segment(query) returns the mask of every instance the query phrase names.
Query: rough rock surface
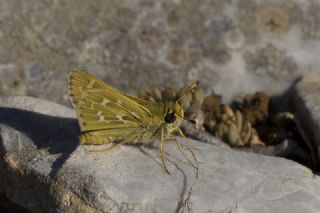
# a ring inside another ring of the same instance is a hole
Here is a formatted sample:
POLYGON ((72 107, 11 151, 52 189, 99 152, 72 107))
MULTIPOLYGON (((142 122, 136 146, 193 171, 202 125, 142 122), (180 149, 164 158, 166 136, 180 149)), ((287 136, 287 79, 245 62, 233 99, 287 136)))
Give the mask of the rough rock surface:
POLYGON ((300 82, 294 87, 294 111, 295 109, 296 122, 303 137, 312 153, 313 163, 318 168, 320 168, 320 106, 320 74, 311 73, 304 76, 300 82))
POLYGON ((198 171, 188 165, 173 143, 169 143, 166 147, 166 161, 172 175, 167 175, 161 167, 158 149, 154 147, 136 146, 120 146, 108 152, 96 153, 88 152, 96 147, 90 146, 79 146, 77 139, 79 131, 73 110, 44 100, 27 97, 1 97, 0 102, 0 129, 1 133, 0 150, 0 193, 5 195, 11 200, 32 212, 192 212, 206 213, 213 212, 237 212, 241 213, 270 212, 318 212, 320 208, 320 178, 316 176, 308 169, 294 162, 280 158, 271 157, 235 151, 228 148, 192 141, 201 151, 194 151, 199 165, 198 171))
POLYGON ((295 78, 308 71, 319 72, 320 36, 320 0, 273 0, 269 1, 253 0, 232 1, 228 0, 173 0, 121 0, 113 1, 97 0, 93 1, 81 0, 31 0, 27 1, 11 0, 0 0, 0 95, 24 95, 40 97, 56 102, 68 104, 66 79, 71 69, 77 67, 87 69, 117 87, 127 91, 136 90, 142 87, 171 86, 178 88, 192 81, 199 80, 208 93, 212 88, 229 100, 234 95, 262 90, 272 94, 278 94, 288 88, 295 78))

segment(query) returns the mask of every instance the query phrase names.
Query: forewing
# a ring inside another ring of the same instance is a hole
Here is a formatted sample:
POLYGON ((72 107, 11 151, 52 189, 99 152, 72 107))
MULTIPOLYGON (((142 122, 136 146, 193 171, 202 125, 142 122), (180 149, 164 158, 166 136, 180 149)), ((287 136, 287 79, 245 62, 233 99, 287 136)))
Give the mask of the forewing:
POLYGON ((148 126, 148 122, 152 119, 153 115, 145 105, 141 104, 134 99, 96 78, 89 73, 81 70, 73 70, 70 75, 69 84, 69 92, 72 103, 76 110, 78 121, 81 129, 80 144, 100 144, 129 137, 133 138, 141 132, 140 130, 144 128, 144 126, 148 126))
POLYGON ((71 71, 69 78, 69 93, 71 101, 73 106, 74 106, 75 108, 84 92, 85 91, 89 89, 100 89, 105 87, 105 83, 98 79, 89 73, 78 69, 75 69, 71 71))
POLYGON ((160 103, 149 101, 139 98, 135 97, 125 94, 125 96, 133 101, 138 104, 145 109, 146 109, 150 112, 152 112, 153 117, 157 117, 160 119, 163 117, 166 112, 165 107, 165 103, 160 103))
POLYGON ((128 96, 115 88, 109 85, 98 79, 91 74, 85 71, 78 69, 73 69, 71 72, 69 79, 69 94, 71 101, 72 105, 76 108, 83 94, 87 91, 98 90, 102 89, 106 91, 113 96, 117 96, 119 95, 126 99, 125 101, 130 104, 133 104, 141 109, 137 110, 140 111, 144 111, 144 115, 146 112, 149 116, 153 116, 149 109, 129 98, 131 96, 128 96))
POLYGON ((147 119, 147 117, 143 110, 138 105, 133 102, 128 101, 126 97, 120 94, 113 94, 111 90, 100 89, 98 90, 87 90, 82 96, 80 100, 76 109, 79 122, 82 131, 88 131, 106 129, 129 128, 138 127, 144 123, 147 119))

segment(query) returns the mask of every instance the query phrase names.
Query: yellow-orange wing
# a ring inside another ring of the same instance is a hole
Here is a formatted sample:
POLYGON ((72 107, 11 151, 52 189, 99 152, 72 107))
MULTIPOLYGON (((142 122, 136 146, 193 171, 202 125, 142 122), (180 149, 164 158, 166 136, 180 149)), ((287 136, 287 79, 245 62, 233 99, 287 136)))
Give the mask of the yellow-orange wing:
POLYGON ((116 140, 121 140, 125 138, 131 138, 133 139, 138 137, 137 133, 148 124, 152 115, 149 110, 118 90, 96 78, 88 72, 76 69, 71 72, 69 82, 69 93, 72 104, 76 108, 76 113, 82 134, 80 135, 80 144, 96 144, 107 143, 116 140))

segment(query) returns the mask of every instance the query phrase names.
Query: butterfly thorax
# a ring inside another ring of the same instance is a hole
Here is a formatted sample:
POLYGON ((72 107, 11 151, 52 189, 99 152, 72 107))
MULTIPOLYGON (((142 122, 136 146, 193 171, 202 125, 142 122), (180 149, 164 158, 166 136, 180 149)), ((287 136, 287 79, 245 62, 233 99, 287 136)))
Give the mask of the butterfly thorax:
POLYGON ((153 115, 148 119, 150 119, 147 125, 144 125, 140 131, 138 131, 142 133, 139 135, 137 135, 136 141, 139 141, 147 143, 153 142, 158 139, 161 139, 161 133, 164 139, 170 137, 179 127, 183 119, 184 112, 182 108, 179 104, 172 102, 163 102, 165 103, 158 104, 156 108, 151 107, 153 106, 147 106, 153 115))
POLYGON ((177 103, 173 102, 167 102, 169 103, 165 103, 165 113, 163 117, 164 125, 165 128, 167 132, 167 134, 171 134, 179 128, 184 116, 184 111, 182 107, 177 103))

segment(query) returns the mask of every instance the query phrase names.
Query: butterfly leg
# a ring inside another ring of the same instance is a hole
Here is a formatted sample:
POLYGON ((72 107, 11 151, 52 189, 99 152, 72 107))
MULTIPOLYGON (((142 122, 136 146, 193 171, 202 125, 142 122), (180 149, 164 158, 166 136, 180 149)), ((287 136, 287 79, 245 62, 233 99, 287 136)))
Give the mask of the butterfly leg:
MULTIPOLYGON (((172 138, 169 140, 173 140, 176 144, 179 150, 183 155, 190 165, 195 168, 198 169, 198 166, 193 163, 190 159, 185 152, 185 151, 180 143, 177 139, 178 138, 172 138)), ((190 150, 191 152, 193 151, 191 150, 190 150)))
POLYGON ((189 147, 194 150, 201 150, 193 145, 192 144, 185 135, 181 129, 182 128, 178 128, 178 130, 180 134, 185 140, 188 144, 189 147))
POLYGON ((168 169, 165 163, 164 157, 163 154, 164 145, 170 141, 164 140, 163 136, 164 132, 163 134, 163 128, 161 131, 160 147, 160 154, 162 163, 165 170, 170 176, 171 174, 168 169))

